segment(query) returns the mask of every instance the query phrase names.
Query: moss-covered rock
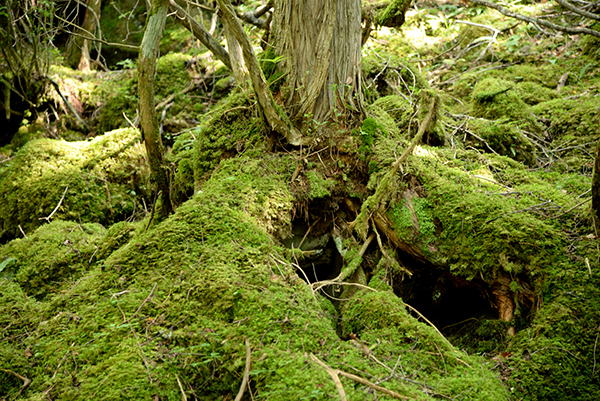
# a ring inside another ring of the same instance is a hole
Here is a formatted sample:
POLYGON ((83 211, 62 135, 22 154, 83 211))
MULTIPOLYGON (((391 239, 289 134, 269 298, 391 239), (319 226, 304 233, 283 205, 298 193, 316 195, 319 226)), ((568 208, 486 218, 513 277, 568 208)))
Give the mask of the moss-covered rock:
POLYGON ((141 197, 146 196, 148 171, 144 158, 145 154, 138 131, 133 129, 123 129, 110 132, 91 141, 69 142, 46 139, 30 141, 10 161, 0 165, 0 201, 3 206, 0 210, 0 237, 3 241, 21 236, 19 227, 27 234, 43 223, 43 218, 50 216, 55 219, 79 221, 83 223, 92 222, 108 225, 130 216, 134 210, 134 203, 141 205, 141 197))

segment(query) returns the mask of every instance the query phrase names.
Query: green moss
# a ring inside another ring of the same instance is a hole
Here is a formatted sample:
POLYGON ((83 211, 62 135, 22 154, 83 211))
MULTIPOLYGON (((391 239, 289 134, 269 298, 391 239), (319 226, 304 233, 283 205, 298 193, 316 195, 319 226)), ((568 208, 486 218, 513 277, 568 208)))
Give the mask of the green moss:
POLYGON ((408 311, 404 303, 390 291, 377 293, 364 290, 359 294, 343 305, 345 319, 344 334, 352 333, 360 338, 361 343, 366 344, 377 358, 392 361, 397 360, 402 366, 403 375, 411 378, 413 384, 400 380, 400 386, 403 394, 410 394, 411 398, 421 397, 428 399, 415 391, 419 383, 425 380, 433 386, 428 397, 434 397, 434 393, 447 395, 468 392, 477 392, 473 399, 484 400, 500 400, 506 398, 506 391, 500 381, 493 375, 486 374, 476 370, 477 360, 453 349, 446 341, 437 334, 434 328, 418 322, 408 311))
POLYGON ((520 82, 515 86, 515 90, 517 94, 526 104, 531 105, 536 105, 536 104, 552 100, 557 98, 558 96, 555 90, 545 87, 537 83, 528 81, 526 82, 520 82))
POLYGON ((514 84, 508 81, 497 79, 484 79, 478 83, 474 89, 473 94, 472 111, 474 116, 493 120, 503 118, 507 118, 518 126, 532 132, 540 133, 544 131, 540 123, 536 120, 529 108, 514 90, 514 84))
POLYGON ((3 206, 0 210, 0 237, 3 241, 21 236, 19 225, 27 234, 43 223, 43 218, 51 215, 55 208, 53 219, 93 222, 109 225, 132 214, 135 202, 141 205, 141 198, 146 195, 148 171, 144 160, 145 152, 139 142, 139 131, 131 129, 124 129, 111 132, 87 142, 68 142, 45 139, 30 141, 20 150, 10 162, 4 163, 0 166, 0 198, 3 206))
POLYGON ((534 148, 530 140, 526 137, 516 128, 514 124, 505 122, 501 120, 497 121, 492 121, 481 119, 474 119, 468 121, 468 126, 482 141, 475 137, 469 135, 467 143, 472 144, 475 148, 480 149, 486 152, 495 152, 501 155, 506 156, 530 166, 534 165, 535 161, 534 148))
POLYGON ((395 0, 390 2, 385 9, 379 12, 375 17, 375 24, 381 26, 387 26, 399 28, 402 26, 405 20, 405 14, 407 10, 411 3, 411 0, 395 0))
POLYGON ((60 286, 59 282, 69 280, 74 283, 85 271, 91 262, 96 249, 104 232, 104 228, 97 224, 87 224, 81 225, 71 222, 56 221, 41 227, 27 238, 13 240, 5 246, 0 249, 0 260, 15 258, 15 263, 9 268, 15 272, 14 279, 29 296, 33 296, 38 299, 42 299, 50 293, 54 293, 60 286))
POLYGON ((266 146, 262 120, 257 116, 245 95, 241 91, 230 96, 213 109, 210 115, 198 129, 193 132, 179 136, 176 141, 171 158, 176 164, 184 168, 176 173, 175 182, 175 196, 183 199, 193 191, 198 189, 202 182, 207 178, 207 174, 222 160, 243 152, 258 152, 266 146))
POLYGON ((331 179, 324 178, 321 174, 313 170, 309 170, 306 174, 308 180, 309 186, 309 194, 308 192, 309 199, 314 199, 327 197, 332 195, 332 191, 335 186, 335 181, 331 179))

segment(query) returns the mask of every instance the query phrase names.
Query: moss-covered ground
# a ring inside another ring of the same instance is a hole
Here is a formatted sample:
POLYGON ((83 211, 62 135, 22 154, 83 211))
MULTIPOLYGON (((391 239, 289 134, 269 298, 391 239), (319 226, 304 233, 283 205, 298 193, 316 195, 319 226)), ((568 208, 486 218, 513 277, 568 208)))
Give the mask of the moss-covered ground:
MULTIPOLYGON (((123 70, 82 74, 61 66, 53 66, 51 76, 79 109, 87 127, 82 126, 51 91, 44 101, 62 115, 58 120, 26 118, 15 140, 0 152, 0 399, 14 400, 196 400, 235 399, 250 361, 244 400, 339 400, 338 378, 349 399, 600 400, 597 357, 600 328, 600 249, 589 200, 594 150, 600 134, 600 67, 597 39, 542 34, 492 10, 447 3, 420 3, 408 12, 403 28, 378 28, 363 48, 364 91, 368 116, 351 132, 337 132, 314 145, 297 149, 286 147, 266 129, 253 95, 231 87, 231 76, 177 24, 169 24, 162 41, 156 85, 156 101, 171 172, 175 213, 162 220, 152 213, 153 190, 136 120, 136 76, 134 54, 112 54, 109 62, 123 70), (396 164, 430 114, 426 99, 440 99, 437 117, 407 159, 396 164)), ((126 31, 138 38, 144 13, 132 3, 133 14, 125 23, 122 10, 113 6, 103 24, 113 42, 126 31)), ((525 3, 511 6, 523 14, 538 15, 546 5, 525 3)), ((273 84, 284 78, 274 62, 263 62, 273 84)), ((254 28, 248 31, 254 41, 259 36, 254 28)))

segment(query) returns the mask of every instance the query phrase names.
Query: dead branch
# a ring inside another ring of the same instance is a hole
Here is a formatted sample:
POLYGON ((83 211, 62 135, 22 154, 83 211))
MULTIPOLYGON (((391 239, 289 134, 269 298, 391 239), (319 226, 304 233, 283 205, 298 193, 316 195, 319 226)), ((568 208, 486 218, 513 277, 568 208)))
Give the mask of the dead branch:
POLYGON ((499 5, 486 0, 468 0, 469 2, 485 6, 486 7, 494 9, 507 16, 513 18, 534 24, 535 26, 539 25, 551 29, 569 34, 588 34, 600 38, 600 32, 586 28, 574 28, 561 26, 547 21, 532 17, 521 15, 499 5))
POLYGON ((331 368, 323 362, 318 359, 315 355, 311 353, 310 355, 311 359, 325 369, 334 382, 339 395, 340 401, 348 401, 346 396, 345 391, 341 382, 338 375, 339 371, 331 368))
POLYGON ((234 401, 241 401, 244 393, 249 381, 249 374, 251 366, 251 349, 249 340, 246 337, 245 341, 246 355, 245 368, 243 376, 243 380, 238 393, 234 401))
POLYGON ((560 5, 570 10, 571 11, 584 17, 600 21, 600 15, 586 11, 576 7, 570 3, 565 0, 556 0, 560 5))
POLYGON ((232 69, 229 53, 216 41, 212 35, 208 32, 182 8, 173 0, 170 0, 169 6, 171 11, 174 12, 179 22, 187 29, 205 46, 214 54, 216 58, 223 62, 231 71, 232 69))
POLYGON ((21 393, 31 382, 31 380, 11 370, 7 369, 0 368, 0 370, 13 375, 24 382, 20 389, 18 393, 16 394, 15 398, 16 400, 21 393))
POLYGON ((310 355, 311 359, 325 369, 332 379, 333 379, 339 394, 341 400, 347 400, 343 386, 338 376, 342 376, 381 392, 394 398, 410 400, 412 398, 387 389, 361 377, 353 374, 342 371, 338 369, 333 369, 318 359, 312 352, 310 355))

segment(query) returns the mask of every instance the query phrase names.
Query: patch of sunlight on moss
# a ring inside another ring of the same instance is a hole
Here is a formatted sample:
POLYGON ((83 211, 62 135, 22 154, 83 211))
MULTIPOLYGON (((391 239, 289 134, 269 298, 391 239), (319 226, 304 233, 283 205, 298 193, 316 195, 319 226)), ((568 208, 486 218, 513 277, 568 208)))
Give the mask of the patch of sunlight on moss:
POLYGON ((438 159, 436 154, 432 151, 419 145, 418 145, 414 148, 413 153, 414 155, 419 157, 433 159, 438 159))

